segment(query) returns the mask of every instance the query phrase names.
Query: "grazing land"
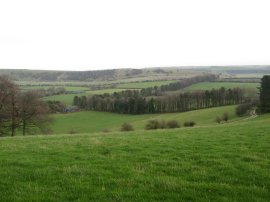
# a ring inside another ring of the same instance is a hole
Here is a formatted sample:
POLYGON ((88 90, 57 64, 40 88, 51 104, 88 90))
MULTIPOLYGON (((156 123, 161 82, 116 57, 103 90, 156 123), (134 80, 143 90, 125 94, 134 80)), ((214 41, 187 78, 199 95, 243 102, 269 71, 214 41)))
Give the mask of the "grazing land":
MULTIPOLYGON (((174 201, 269 201, 270 197, 270 114, 258 114, 263 102, 257 99, 261 76, 270 72, 269 66, 231 67, 218 67, 167 68, 121 69, 79 72, 57 71, 0 70, 0 74, 7 74, 18 84, 22 91, 10 84, 8 79, 2 77, 1 94, 9 99, 1 99, 3 105, 1 109, 0 134, 7 137, 0 137, 0 201, 174 201), (193 91, 217 89, 222 88, 241 88, 229 101, 222 90, 213 90, 215 96, 204 99, 208 92, 198 93, 193 91), (157 107, 161 108, 192 110, 196 104, 200 107, 221 106, 177 113, 153 113, 157 107), (72 106, 74 96, 82 96, 108 94, 128 90, 143 90, 139 93, 126 92, 112 97, 108 95, 96 96, 92 99, 75 98, 76 108, 72 106), (195 84, 183 82, 185 79, 206 74, 213 74, 213 79, 207 79, 208 82, 195 83, 203 80, 193 80, 195 84), (185 88, 178 83, 170 88, 148 88, 172 83, 182 80, 185 88), (150 123, 160 123, 159 127, 164 129, 146 130, 145 126, 150 123), (119 113, 101 112, 111 107, 125 109, 119 113), (38 92, 26 92, 26 90, 46 89, 38 92), (5 132, 13 128, 10 138, 5 132), (134 131, 123 131, 123 125, 134 131), (58 101, 63 102, 40 102, 40 95, 44 101, 58 101), (30 98, 37 98, 29 106, 25 104, 34 100, 30 98), (21 135, 22 128, 24 130, 26 137, 21 135), (101 108, 90 108, 92 104, 101 108), (139 115, 131 115, 136 110, 139 115), (188 124, 195 122, 194 128, 188 124), (118 102, 109 102, 116 98, 118 102), (215 102, 222 104, 210 105, 215 102), (63 89, 48 89, 52 87, 63 89), (182 93, 177 96, 172 93, 182 93), (94 109, 98 111, 84 111, 94 109), (231 103, 233 97, 236 101, 231 103), (231 105, 236 103, 241 106, 231 105), (175 108, 183 105, 183 108, 175 108), (36 132, 39 127, 40 132, 36 132)), ((269 88, 265 85, 259 93, 267 98, 269 88)))
POLYGON ((216 116, 222 116, 225 112, 229 113, 230 121, 235 121, 239 119, 235 114, 235 106, 224 106, 226 107, 221 107, 198 110, 180 113, 151 114, 139 115, 134 115, 110 113, 106 112, 86 111, 64 114, 60 114, 52 115, 55 121, 52 126, 52 130, 54 134, 63 134, 71 132, 69 131, 74 131, 77 133, 81 133, 100 132, 104 130, 115 131, 119 131, 122 124, 126 122, 132 124, 136 130, 143 130, 147 122, 152 119, 165 120, 175 120, 179 121, 182 126, 185 121, 195 121, 197 126, 215 125, 217 124, 215 120, 216 116))
POLYGON ((270 165, 270 128, 269 123, 270 119, 269 115, 232 123, 213 126, 170 130, 104 133, 65 135, 35 136, 8 138, 0 138, 0 145, 1 149, 0 160, 1 164, 0 171, 0 191, 1 201, 135 201, 268 201, 270 197, 270 177, 269 173, 270 165))
POLYGON ((72 105, 74 96, 83 96, 94 95, 94 94, 98 95, 106 93, 113 94, 111 93, 123 91, 123 89, 103 89, 101 90, 89 90, 82 92, 79 89, 78 93, 64 94, 48 96, 44 97, 43 100, 49 101, 58 101, 62 102, 67 105, 72 105))

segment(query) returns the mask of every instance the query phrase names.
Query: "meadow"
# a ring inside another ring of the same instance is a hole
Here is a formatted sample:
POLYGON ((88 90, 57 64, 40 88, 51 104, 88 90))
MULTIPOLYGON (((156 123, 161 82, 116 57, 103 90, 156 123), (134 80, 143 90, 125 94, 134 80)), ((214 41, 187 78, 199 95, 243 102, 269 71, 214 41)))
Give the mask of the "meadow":
POLYGON ((152 119, 165 120, 175 120, 179 121, 182 126, 185 121, 192 121, 196 122, 196 126, 216 125, 216 116, 222 116, 226 112, 228 113, 231 122, 239 120, 240 118, 236 117, 235 112, 235 106, 225 106, 214 108, 204 109, 193 111, 178 113, 151 114, 137 115, 120 114, 104 112, 88 111, 84 111, 72 113, 62 114, 56 114, 51 117, 55 120, 52 125, 52 132, 55 134, 62 134, 71 132, 82 133, 101 132, 104 130, 115 131, 119 131, 122 124, 126 122, 132 124, 135 130, 143 130, 148 121, 152 119))
POLYGON ((122 89, 103 89, 101 90, 88 90, 81 92, 82 91, 78 91, 78 93, 62 94, 49 96, 43 97, 43 100, 48 101, 59 101, 67 105, 72 105, 74 97, 75 96, 83 96, 94 95, 98 95, 107 93, 111 94, 115 92, 119 92, 124 90, 122 89))
POLYGON ((67 135, 32 136, 8 138, 0 138, 0 179, 0 201, 129 201, 253 201, 269 201, 270 195, 270 137, 269 114, 252 119, 247 119, 226 124, 201 127, 166 130, 104 133, 91 133, 67 135))

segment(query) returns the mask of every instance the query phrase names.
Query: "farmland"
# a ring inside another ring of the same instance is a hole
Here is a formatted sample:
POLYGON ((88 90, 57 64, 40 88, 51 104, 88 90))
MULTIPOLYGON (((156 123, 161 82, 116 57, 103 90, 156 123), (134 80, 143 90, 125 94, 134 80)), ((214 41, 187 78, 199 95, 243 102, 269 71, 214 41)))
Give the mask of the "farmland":
MULTIPOLYGON (((36 130, 29 125, 26 136, 22 136, 20 126, 16 129, 14 137, 0 137, 0 201, 139 201, 269 201, 270 195, 270 135, 270 115, 256 113, 256 106, 250 100, 257 97, 244 97, 247 91, 252 95, 258 96, 259 83, 243 82, 224 82, 207 78, 209 82, 201 82, 195 79, 184 88, 177 84, 175 88, 155 88, 145 89, 144 94, 130 92, 119 94, 115 97, 105 96, 97 96, 92 99, 77 98, 76 107, 71 107, 74 96, 110 94, 126 90, 139 90, 145 88, 164 85, 179 81, 199 73, 199 71, 186 71, 186 75, 173 68, 165 71, 161 69, 145 70, 128 70, 122 71, 110 70, 103 72, 88 72, 89 78, 81 79, 86 76, 78 71, 75 75, 69 72, 58 72, 58 78, 51 72, 32 74, 36 76, 36 81, 17 81, 21 90, 14 97, 19 99, 28 90, 44 89, 43 100, 58 101, 63 103, 50 103, 56 110, 45 114, 45 130, 36 130), (205 93, 200 94, 193 91, 217 89, 222 87, 227 88, 242 88, 243 98, 249 98, 250 108, 240 117, 236 115, 236 103, 241 104, 236 99, 240 93, 227 99, 225 91, 219 90, 214 91, 216 96, 205 99, 205 93), (146 124, 155 119, 164 124, 170 121, 181 125, 169 130, 169 125, 153 130, 146 130, 146 124), (142 109, 138 106, 160 108, 164 111, 132 111, 130 109, 142 109), (93 105, 102 106, 100 110, 82 106, 82 99, 93 105), (121 107, 126 110, 118 113, 104 112, 112 106, 116 109, 121 107), (134 130, 128 131, 120 130, 124 123, 130 124, 134 130), (64 87, 66 91, 53 91, 49 92, 51 87, 64 87), (167 114, 161 106, 174 109, 178 109, 167 114), (188 127, 184 122, 194 122, 196 126, 188 127), (170 93, 182 93, 189 92, 178 96, 170 93), (162 102, 149 101, 160 98, 162 102), (66 76, 77 80, 65 80, 66 76), (53 81, 42 81, 44 77, 53 81), (217 105, 210 105, 220 101, 224 101, 217 105), (117 98, 120 103, 113 103, 117 98), (221 123, 217 117, 222 117, 221 123), (173 95, 167 97, 167 93, 173 95)), ((18 106, 19 115, 29 115, 20 109, 29 110, 26 106, 14 99, 14 106, 18 106)), ((28 79, 27 75, 20 71, 15 74, 19 79, 22 75, 28 79)), ((40 100, 40 94, 31 91, 40 100)), ((10 107, 9 102, 5 102, 6 106, 10 107)), ((37 105, 43 102, 32 102, 37 105)), ((8 115, 9 111, 4 111, 8 115)))
MULTIPOLYGON (((68 91, 73 91, 74 93, 55 95, 45 97, 44 100, 59 101, 63 102, 63 103, 68 105, 72 105, 72 103, 74 96, 83 96, 98 94, 110 93, 119 92, 125 90, 138 90, 144 88, 158 86, 162 85, 166 85, 170 83, 176 82, 178 81, 156 81, 154 82, 136 82, 119 84, 114 88, 105 89, 97 90, 90 90, 89 87, 77 86, 61 86, 59 84, 53 87, 63 87, 68 91)), ((223 87, 228 88, 235 88, 237 87, 257 92, 258 91, 259 83, 252 83, 230 82, 203 82, 201 83, 195 84, 188 87, 182 90, 178 91, 176 91, 176 93, 184 91, 206 90, 210 90, 213 88, 219 88, 223 87)), ((40 86, 36 85, 34 86, 22 86, 20 87, 24 90, 30 90, 43 88, 47 89, 52 86, 40 86)))
POLYGON ((55 121, 52 126, 52 131, 56 134, 60 134, 69 133, 70 131, 74 131, 78 133, 101 132, 106 129, 110 131, 119 131, 122 124, 126 122, 132 124, 136 130, 143 130, 147 122, 152 119, 165 120, 178 120, 182 125, 185 121, 189 121, 191 120, 196 122, 197 126, 216 125, 215 118, 221 115, 226 112, 228 112, 231 121, 234 121, 238 119, 235 114, 235 106, 226 106, 222 107, 192 111, 180 113, 155 114, 137 115, 131 115, 119 114, 103 112, 85 111, 73 113, 64 114, 60 114, 52 115, 55 121))
POLYGON ((1 181, 0 186, 1 201, 131 201, 253 201, 268 201, 270 194, 270 180, 269 171, 270 160, 269 151, 270 137, 269 116, 261 116, 257 118, 229 124, 192 128, 184 128, 172 130, 124 132, 65 135, 35 136, 8 138, 1 138, 0 142, 1 152, 0 159, 1 163, 0 172, 1 181))

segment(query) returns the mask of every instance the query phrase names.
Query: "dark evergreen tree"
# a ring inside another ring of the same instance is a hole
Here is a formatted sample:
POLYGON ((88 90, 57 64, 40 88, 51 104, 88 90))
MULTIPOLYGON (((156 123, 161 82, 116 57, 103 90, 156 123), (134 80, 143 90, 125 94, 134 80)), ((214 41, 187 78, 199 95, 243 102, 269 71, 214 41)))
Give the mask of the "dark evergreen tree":
POLYGON ((260 96, 260 111, 263 113, 270 113, 270 75, 266 75, 261 79, 260 96))

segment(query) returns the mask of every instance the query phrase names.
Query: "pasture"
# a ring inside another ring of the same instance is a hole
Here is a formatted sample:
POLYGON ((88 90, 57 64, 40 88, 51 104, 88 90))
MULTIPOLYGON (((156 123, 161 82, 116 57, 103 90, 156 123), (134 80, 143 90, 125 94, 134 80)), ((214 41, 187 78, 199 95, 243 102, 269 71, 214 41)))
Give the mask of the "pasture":
POLYGON ((227 124, 190 128, 183 128, 171 130, 145 131, 63 135, 16 137, 12 138, 8 137, 0 139, 1 152, 0 157, 0 193, 1 201, 135 201, 253 201, 269 201, 270 195, 270 177, 269 172, 270 166, 270 136, 269 115, 227 124))
POLYGON ((75 96, 83 96, 94 95, 94 94, 98 95, 106 93, 112 94, 111 93, 123 91, 123 89, 103 89, 101 90, 89 90, 82 92, 79 91, 78 93, 64 94, 48 96, 44 97, 43 100, 48 101, 48 100, 53 101, 58 101, 62 102, 67 105, 72 105, 74 97, 75 96))
POLYGON ((55 121, 52 125, 52 130, 54 134, 60 134, 69 133, 70 131, 74 131, 77 133, 82 133, 101 132, 105 129, 111 131, 119 131, 122 124, 126 122, 132 124, 135 130, 143 130, 147 122, 152 119, 165 120, 175 120, 179 121, 182 126, 185 121, 195 121, 197 126, 216 125, 216 116, 222 116, 226 111, 229 115, 230 121, 236 121, 240 119, 235 116, 235 106, 226 106, 214 108, 204 109, 193 111, 178 113, 151 114, 137 115, 120 114, 104 112, 88 111, 84 111, 72 113, 64 114, 56 114, 52 116, 55 121))

